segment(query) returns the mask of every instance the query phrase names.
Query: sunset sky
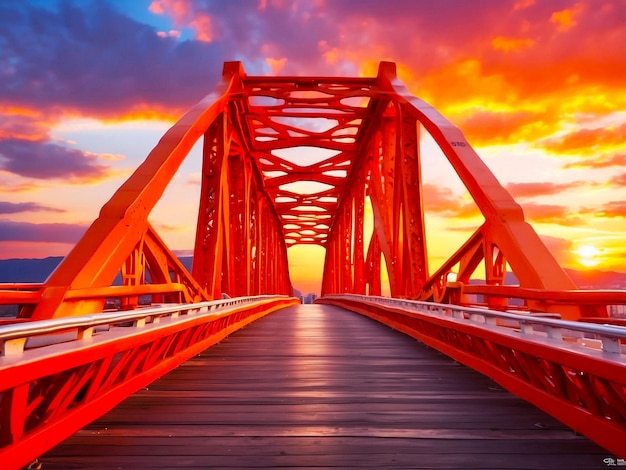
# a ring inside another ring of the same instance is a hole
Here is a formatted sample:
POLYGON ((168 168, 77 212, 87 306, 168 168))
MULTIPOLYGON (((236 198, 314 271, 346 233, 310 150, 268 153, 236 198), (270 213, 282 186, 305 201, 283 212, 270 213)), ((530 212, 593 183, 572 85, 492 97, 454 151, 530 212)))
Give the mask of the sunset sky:
MULTIPOLYGON (((190 107, 211 91, 220 77, 224 61, 240 60, 249 75, 304 75, 375 76, 380 60, 397 62, 399 77, 412 93, 428 102, 462 129, 470 143, 522 207, 526 217, 564 267, 626 271, 626 0, 541 1, 537 0, 153 0, 1 0, 0 5, 0 259, 66 255, 117 188, 143 160, 162 135, 190 107)), ((471 202, 450 173, 438 166, 425 170, 424 197, 433 218, 428 227, 446 244, 428 246, 435 266, 456 250, 476 227, 471 202)), ((178 172, 150 219, 170 248, 182 255, 192 250, 200 179, 200 158, 194 150, 178 172)), ((306 252, 291 248, 294 286, 308 292, 320 288, 300 273, 303 268, 319 277, 321 250, 306 252)))

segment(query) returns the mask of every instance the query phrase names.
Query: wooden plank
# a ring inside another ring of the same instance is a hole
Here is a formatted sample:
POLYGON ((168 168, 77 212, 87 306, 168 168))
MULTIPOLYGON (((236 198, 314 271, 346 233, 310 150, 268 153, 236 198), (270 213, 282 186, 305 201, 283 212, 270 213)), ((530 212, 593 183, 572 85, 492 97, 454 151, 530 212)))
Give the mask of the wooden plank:
POLYGON ((576 434, 546 414, 497 387, 493 382, 410 338, 362 316, 330 306, 304 305, 276 312, 239 331, 131 397, 101 419, 82 430, 40 459, 46 469, 99 468, 402 468, 584 469, 607 468, 602 459, 612 456, 592 442, 576 434))

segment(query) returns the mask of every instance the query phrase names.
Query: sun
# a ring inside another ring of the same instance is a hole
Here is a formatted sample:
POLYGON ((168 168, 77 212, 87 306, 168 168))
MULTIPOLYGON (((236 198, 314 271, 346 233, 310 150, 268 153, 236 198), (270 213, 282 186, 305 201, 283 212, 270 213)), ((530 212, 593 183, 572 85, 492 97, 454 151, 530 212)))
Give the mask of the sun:
POLYGON ((582 245, 577 249, 573 253, 577 255, 577 262, 583 266, 588 267, 594 267, 598 265, 601 261, 600 256, 602 252, 595 247, 590 245, 582 245))

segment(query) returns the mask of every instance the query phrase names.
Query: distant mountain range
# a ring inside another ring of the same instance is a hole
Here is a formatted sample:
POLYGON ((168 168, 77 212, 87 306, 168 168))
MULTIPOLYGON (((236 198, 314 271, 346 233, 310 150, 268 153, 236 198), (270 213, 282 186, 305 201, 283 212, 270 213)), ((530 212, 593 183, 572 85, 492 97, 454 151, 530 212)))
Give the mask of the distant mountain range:
POLYGON ((591 270, 580 271, 566 268, 565 270, 572 280, 579 288, 586 289, 626 289, 626 273, 616 272, 611 271, 591 270))
MULTIPOLYGON (((49 257, 42 259, 12 259, 0 260, 0 283, 43 283, 61 261, 63 257, 49 257)), ((594 270, 582 271, 570 269, 564 269, 572 280, 578 287, 588 289, 626 289, 626 273, 607 271, 594 270)), ((191 266, 191 257, 181 257, 180 260, 189 270, 191 266)), ((507 279, 507 284, 515 284, 514 279, 507 279)))
POLYGON ((0 260, 0 283, 39 283, 44 282, 61 261, 64 257, 50 257, 42 259, 12 259, 0 260))

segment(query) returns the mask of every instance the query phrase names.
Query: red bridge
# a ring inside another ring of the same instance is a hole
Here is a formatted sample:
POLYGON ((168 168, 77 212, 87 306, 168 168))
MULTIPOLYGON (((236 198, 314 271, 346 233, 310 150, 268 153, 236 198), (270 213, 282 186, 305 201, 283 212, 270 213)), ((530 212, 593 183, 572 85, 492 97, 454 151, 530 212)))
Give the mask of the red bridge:
POLYGON ((225 63, 222 82, 168 131, 136 171, 109 200, 82 239, 43 285, 0 285, 0 304, 19 306, 18 316, 0 323, 0 468, 21 468, 40 459, 46 468, 130 466, 201 467, 350 466, 468 468, 589 468, 626 463, 626 327, 609 314, 609 306, 626 304, 625 291, 585 291, 576 288, 525 219, 521 208, 502 187, 459 130, 426 103, 410 94, 396 76, 394 63, 381 63, 376 78, 247 77, 239 62, 225 63), (422 186, 421 136, 430 135, 471 196, 485 221, 434 273, 429 272, 422 186), (188 271, 149 224, 148 216, 191 149, 202 138, 202 182, 192 270, 188 271), (319 306, 296 306, 286 260, 288 247, 301 244, 321 244, 326 253, 319 306), (141 449, 134 461, 124 439, 140 436, 141 449), (207 351, 230 334, 272 312, 270 316, 207 351), (300 157, 312 148, 324 149, 315 162, 300 157), (419 342, 362 317, 366 316, 414 338, 419 342), (507 273, 513 273, 519 284, 507 284, 507 273), (163 437, 177 442, 163 450, 163 437), (369 207, 374 223, 366 222, 369 207))

